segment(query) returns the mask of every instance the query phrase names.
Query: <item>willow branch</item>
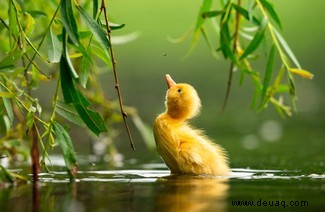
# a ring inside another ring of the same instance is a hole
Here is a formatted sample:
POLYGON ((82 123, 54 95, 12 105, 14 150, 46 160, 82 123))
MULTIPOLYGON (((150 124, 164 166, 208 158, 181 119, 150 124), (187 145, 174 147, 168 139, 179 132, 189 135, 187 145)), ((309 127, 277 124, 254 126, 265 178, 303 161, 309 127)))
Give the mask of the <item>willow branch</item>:
POLYGON ((119 83, 116 67, 116 62, 115 58, 112 44, 111 39, 111 30, 109 25, 108 16, 106 10, 105 0, 102 0, 101 6, 100 10, 104 12, 105 21, 106 25, 107 35, 109 40, 110 46, 110 53, 112 64, 115 81, 115 88, 117 91, 120 109, 123 119, 124 123, 129 139, 131 147, 135 152, 135 146, 134 146, 132 137, 130 131, 127 121, 127 114, 124 110, 123 106, 123 102, 120 88, 119 83))
MULTIPOLYGON (((231 87, 233 74, 234 68, 235 66, 234 61, 231 61, 229 70, 229 74, 228 78, 226 95, 224 101, 222 109, 222 113, 225 109, 229 98, 231 87)), ((239 33, 240 19, 240 14, 237 10, 236 14, 234 38, 233 45, 233 53, 236 54, 237 50, 239 33)), ((238 0, 238 1, 237 5, 240 6, 241 4, 241 0, 238 0)))

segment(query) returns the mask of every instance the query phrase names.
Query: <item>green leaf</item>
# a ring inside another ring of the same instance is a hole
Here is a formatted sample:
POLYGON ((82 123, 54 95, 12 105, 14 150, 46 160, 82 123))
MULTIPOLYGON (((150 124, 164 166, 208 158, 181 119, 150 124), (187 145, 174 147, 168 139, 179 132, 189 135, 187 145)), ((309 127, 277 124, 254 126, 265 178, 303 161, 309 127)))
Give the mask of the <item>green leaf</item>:
POLYGON ((201 15, 203 19, 208 18, 216 17, 223 14, 225 11, 223 10, 215 10, 213 11, 203 12, 201 15))
POLYGON ((68 133, 59 123, 55 122, 53 124, 53 128, 56 139, 60 146, 62 151, 67 170, 70 177, 70 179, 74 179, 76 177, 77 173, 77 166, 76 155, 74 150, 72 141, 68 133))
MULTIPOLYGON (((12 125, 14 118, 14 117, 11 101, 7 98, 2 98, 4 106, 8 116, 10 124, 10 126, 12 125)), ((1 86, 0 88, 1 90, 1 86)))
POLYGON ((75 91, 75 88, 73 82, 71 78, 70 72, 70 68, 68 64, 68 63, 63 55, 61 57, 60 63, 60 67, 61 83, 62 91, 65 102, 65 103, 70 104, 68 103, 73 103, 73 99, 72 95, 74 95, 73 91, 75 91))
POLYGON ((98 0, 93 0, 93 19, 96 19, 99 9, 99 7, 98 0))
POLYGON ((91 110, 87 109, 90 105, 90 104, 86 98, 77 90, 72 79, 72 76, 70 75, 69 66, 67 62, 63 56, 62 55, 60 65, 61 81, 61 85, 65 103, 70 104, 68 103, 73 103, 73 104, 79 115, 83 121, 91 131, 97 135, 98 135, 102 132, 106 132, 107 130, 105 123, 99 113, 95 112, 91 110))
MULTIPOLYGON (((69 53, 68 55, 67 38, 65 29, 62 29, 62 38, 63 36, 62 42, 63 48, 62 46, 63 50, 63 58, 65 59, 64 61, 66 62, 67 66, 67 70, 69 70, 74 77, 75 79, 79 78, 79 76, 75 70, 70 58, 69 53)), ((61 61, 62 61, 62 56, 60 60, 61 61)), ((81 46, 80 44, 79 46, 81 46)), ((61 64, 61 62, 59 63, 61 64)))
POLYGON ((8 10, 9 16, 9 32, 10 36, 8 36, 9 38, 10 48, 11 50, 15 48, 17 43, 16 42, 14 38, 18 38, 19 36, 18 24, 17 21, 16 16, 16 12, 12 3, 9 3, 9 12, 8 10))
POLYGON ((279 86, 278 84, 277 90, 274 92, 281 93, 288 93, 290 90, 289 86, 285 84, 280 84, 279 86))
POLYGON ((28 14, 30 13, 25 13, 23 18, 25 19, 25 24, 24 31, 26 36, 30 36, 34 30, 35 26, 35 20, 32 15, 28 14))
POLYGON ((222 52, 225 58, 227 59, 230 54, 229 53, 229 49, 232 54, 232 51, 230 45, 231 45, 230 42, 231 40, 230 35, 229 28, 227 23, 226 23, 221 26, 220 35, 220 49, 222 52))
POLYGON ((39 73, 37 69, 33 66, 32 65, 31 72, 31 76, 32 74, 31 80, 29 86, 34 90, 36 90, 38 88, 39 82, 39 73))
POLYGON ((202 16, 203 13, 209 11, 212 5, 212 0, 203 0, 200 8, 199 13, 197 17, 196 25, 194 30, 194 34, 192 44, 192 48, 190 49, 193 49, 193 47, 196 43, 198 38, 201 31, 202 30, 200 30, 205 21, 205 20, 202 16))
MULTIPOLYGON (((87 126, 92 132, 98 136, 101 132, 107 132, 107 129, 105 123, 99 113, 88 109, 82 104, 84 103, 75 103, 74 105, 79 114, 81 118, 87 126)), ((78 91, 79 95, 78 96, 79 100, 82 98, 80 93, 78 91)))
POLYGON ((9 139, 11 140, 7 140, 3 142, 3 145, 7 148, 9 148, 21 146, 21 145, 23 141, 22 139, 9 139))
POLYGON ((94 55, 95 55, 104 62, 106 63, 104 64, 111 66, 111 61, 110 57, 109 52, 104 50, 101 48, 99 43, 95 41, 94 40, 91 44, 91 50, 94 55))
POLYGON ((12 70, 15 67, 14 64, 17 60, 21 58, 22 52, 20 51, 11 51, 9 54, 0 61, 0 71, 12 70))
POLYGON ((262 24, 259 30, 255 35, 253 39, 244 51, 240 58, 241 61, 244 57, 245 58, 257 49, 259 46, 264 37, 265 27, 266 24, 262 24))
POLYGON ((123 28, 125 25, 126 24, 120 24, 109 22, 109 25, 111 30, 115 30, 123 28))
POLYGON ((219 57, 216 51, 215 52, 215 47, 214 47, 205 27, 202 27, 201 30, 201 32, 205 41, 208 46, 210 50, 212 55, 217 58, 219 57))
POLYGON ((225 43, 226 44, 221 45, 221 47, 220 47, 222 51, 225 56, 225 58, 230 58, 231 61, 235 64, 237 65, 235 66, 239 66, 238 62, 236 57, 232 51, 231 47, 225 43))
POLYGON ((107 50, 110 48, 110 44, 108 38, 105 33, 95 20, 81 7, 78 4, 76 7, 79 12, 81 16, 87 24, 87 25, 97 40, 98 40, 101 45, 103 49, 107 50))
POLYGON ((9 171, 7 171, 1 164, 0 167, 0 182, 3 181, 11 183, 14 183, 14 178, 9 171))
POLYGON ((23 33, 22 33, 24 38, 29 45, 35 52, 39 57, 48 62, 49 62, 46 57, 41 54, 42 53, 38 51, 38 50, 33 44, 27 36, 23 33))
POLYGON ((289 80, 289 89, 291 104, 293 108, 294 111, 297 111, 296 105, 295 101, 296 103, 296 100, 295 89, 296 91, 295 86, 294 80, 292 74, 288 71, 286 72, 289 80))
MULTIPOLYGON (((92 61, 90 61, 87 57, 83 56, 81 59, 80 67, 79 70, 79 74, 80 78, 79 79, 79 83, 85 88, 86 88, 89 76, 90 71, 92 66, 92 61)), ((89 53, 91 50, 91 48, 89 48, 89 53)))
POLYGON ((27 12, 35 18, 47 17, 48 16, 45 12, 37 10, 27 10, 27 12))
MULTIPOLYGON (((119 24, 111 22, 109 22, 109 26, 111 30, 115 30, 120 29, 125 27, 125 24, 119 24)), ((102 21, 101 20, 100 25, 101 27, 106 29, 106 23, 102 21)))
POLYGON ((238 13, 240 13, 243 17, 249 21, 253 21, 255 24, 260 25, 261 23, 256 17, 251 14, 245 9, 242 7, 238 5, 233 3, 232 5, 238 13))
POLYGON ((93 34, 89 31, 80 31, 79 34, 80 39, 84 39, 89 37, 93 34))
POLYGON ((31 105, 30 105, 28 109, 28 113, 25 119, 25 124, 26 122, 27 129, 31 129, 34 123, 34 121, 35 115, 34 117, 36 110, 36 108, 31 105))
POLYGON ((262 102, 261 107, 263 107, 265 105, 266 101, 265 97, 266 97, 267 90, 269 86, 273 70, 274 62, 274 55, 275 49, 274 44, 271 48, 268 59, 266 69, 263 83, 262 96, 262 102))
POLYGON ((280 28, 281 30, 282 26, 281 22, 280 20, 271 3, 270 3, 266 0, 260 0, 260 1, 264 7, 265 7, 269 14, 272 18, 277 24, 280 28))
POLYGON ((287 53, 290 58, 299 69, 301 69, 301 67, 297 59, 287 43, 286 42, 285 40, 279 32, 274 28, 273 29, 275 34, 282 46, 287 53))
MULTIPOLYGON (((10 97, 6 98, 8 97, 3 98, 5 97, 2 98, 4 106, 10 121, 10 125, 12 125, 14 118, 14 116, 12 106, 10 99, 7 98, 13 98, 11 97, 12 93, 11 92, 10 97)), ((7 93, 1 85, 0 86, 0 93, 7 93)), ((3 82, 5 82, 5 80, 0 75, 0 80, 3 82)))
MULTIPOLYGON (((0 91, 0 97, 5 98, 13 98, 19 95, 17 95, 17 94, 9 92, 4 92, 0 91)), ((1 87, 0 89, 1 91, 1 87)))
POLYGON ((49 31, 46 38, 47 39, 47 43, 48 59, 51 63, 58 63, 60 60, 62 52, 62 46, 58 38, 53 31, 51 27, 49 31))
POLYGON ((79 37, 78 30, 75 18, 73 13, 71 0, 61 0, 61 4, 60 11, 62 19, 63 24, 72 42, 77 46, 79 45, 80 41, 79 42, 79 37))
POLYGON ((58 100, 57 103, 56 108, 56 112, 64 118, 69 121, 81 127, 86 127, 86 126, 80 117, 78 113, 72 104, 66 104, 65 102, 61 101, 58 100))
POLYGON ((211 0, 203 0, 203 1, 200 8, 199 13, 197 17, 197 21, 196 24, 194 32, 195 30, 195 32, 199 30, 203 24, 204 24, 205 20, 202 16, 202 14, 210 10, 213 1, 211 0))

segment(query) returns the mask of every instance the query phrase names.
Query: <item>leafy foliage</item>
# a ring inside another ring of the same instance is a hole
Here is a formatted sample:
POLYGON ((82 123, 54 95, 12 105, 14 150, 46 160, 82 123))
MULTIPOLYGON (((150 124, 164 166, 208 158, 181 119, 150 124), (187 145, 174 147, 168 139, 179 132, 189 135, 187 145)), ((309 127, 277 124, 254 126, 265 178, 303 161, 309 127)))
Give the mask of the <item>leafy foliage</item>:
MULTIPOLYGON (((30 156, 24 145, 37 140, 42 149, 42 157, 40 162, 47 171, 46 161, 49 157, 48 151, 56 145, 60 145, 69 175, 72 179, 76 176, 77 170, 76 154, 67 128, 63 127, 65 120, 86 128, 97 136, 112 129, 107 128, 108 123, 120 122, 123 118, 116 118, 119 111, 119 104, 106 99, 98 79, 100 74, 96 71, 99 61, 109 66, 106 70, 112 67, 110 52, 111 45, 109 32, 105 32, 107 25, 102 23, 107 17, 102 15, 103 10, 99 6, 99 1, 96 0, 79 5, 76 1, 69 0, 53 1, 30 1, 10 0, 0 3, 1 8, 0 15, 0 37, 1 41, 0 52, 0 135, 0 156, 8 157, 13 160, 17 154, 22 154, 26 158, 30 156), (34 91, 51 81, 57 83, 55 92, 48 94, 52 96, 52 108, 45 112, 37 97, 33 97, 34 91), (92 15, 87 11, 92 8, 92 15)), ((110 30, 118 30, 124 27, 124 24, 112 24, 110 30)), ((4 177, 12 176, 6 172, 2 171, 4 177)), ((33 146, 33 151, 38 151, 38 147, 33 146)), ((31 158, 37 162, 39 158, 31 158)))
POLYGON ((268 0, 252 0, 246 1, 236 0, 223 0, 217 1, 207 0, 203 0, 199 12, 193 34, 193 46, 201 33, 214 55, 218 52, 222 52, 224 58, 230 60, 231 66, 230 65, 229 76, 228 89, 225 100, 225 106, 229 94, 233 70, 237 67, 241 72, 241 84, 246 76, 252 77, 255 87, 255 93, 251 106, 260 109, 266 108, 269 102, 284 116, 289 116, 293 113, 291 107, 295 110, 295 86, 293 73, 309 79, 313 77, 311 73, 301 68, 299 63, 289 46, 278 30, 282 28, 282 23, 272 3, 268 0), (260 51, 262 45, 264 48, 264 54, 267 55, 266 65, 263 81, 261 76, 262 71, 254 67, 254 63, 260 51), (291 106, 287 106, 283 102, 283 93, 288 93, 291 100, 291 106), (210 41, 211 33, 213 37, 219 38, 219 44, 213 45, 210 41), (261 100, 258 105, 258 98, 261 100), (215 11, 214 7, 218 8, 215 11))

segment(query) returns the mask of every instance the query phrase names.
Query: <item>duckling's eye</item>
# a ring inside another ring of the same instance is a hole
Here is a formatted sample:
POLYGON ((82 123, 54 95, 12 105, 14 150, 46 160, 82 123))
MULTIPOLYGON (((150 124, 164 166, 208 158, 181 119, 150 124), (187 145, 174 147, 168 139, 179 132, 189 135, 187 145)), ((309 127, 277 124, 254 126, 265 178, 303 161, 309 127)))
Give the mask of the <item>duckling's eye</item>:
POLYGON ((177 93, 181 93, 182 91, 182 89, 180 87, 177 91, 179 92, 177 93))

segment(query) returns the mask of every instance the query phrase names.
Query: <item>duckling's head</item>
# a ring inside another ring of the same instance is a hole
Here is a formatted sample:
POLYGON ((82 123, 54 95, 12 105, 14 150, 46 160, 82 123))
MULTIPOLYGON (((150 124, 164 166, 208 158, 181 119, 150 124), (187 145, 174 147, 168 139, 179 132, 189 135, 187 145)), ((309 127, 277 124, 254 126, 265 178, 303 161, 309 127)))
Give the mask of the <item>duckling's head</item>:
POLYGON ((180 84, 175 83, 171 77, 167 73, 166 78, 167 84, 169 89, 168 90, 166 96, 166 102, 167 114, 174 119, 185 120, 193 117, 199 113, 201 105, 201 102, 199 97, 196 91, 191 85, 183 83, 178 83, 180 84))

